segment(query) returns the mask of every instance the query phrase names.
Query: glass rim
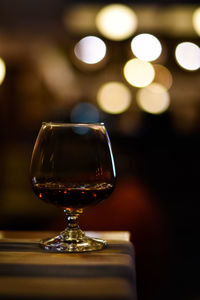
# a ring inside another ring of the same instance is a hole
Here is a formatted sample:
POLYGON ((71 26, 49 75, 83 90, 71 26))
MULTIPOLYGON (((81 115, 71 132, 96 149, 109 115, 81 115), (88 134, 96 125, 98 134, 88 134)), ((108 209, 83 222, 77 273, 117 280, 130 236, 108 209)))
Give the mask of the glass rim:
POLYGON ((65 127, 72 126, 91 126, 89 125, 94 126, 92 125, 99 126, 105 126, 104 122, 93 122, 95 123, 90 122, 86 123, 88 122, 83 123, 79 122, 60 122, 56 121, 58 122, 48 121, 50 122, 42 122, 42 127, 43 125, 50 126, 64 126, 62 127, 67 126, 65 127))

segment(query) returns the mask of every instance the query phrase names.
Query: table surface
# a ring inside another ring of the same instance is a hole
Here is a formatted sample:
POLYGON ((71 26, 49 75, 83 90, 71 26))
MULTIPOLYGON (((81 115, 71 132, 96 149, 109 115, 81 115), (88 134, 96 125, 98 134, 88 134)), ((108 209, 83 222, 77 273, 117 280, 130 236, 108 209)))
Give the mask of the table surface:
POLYGON ((105 249, 98 251, 79 253, 51 253, 41 249, 39 245, 40 239, 56 235, 55 232, 38 232, 0 231, 0 299, 22 300, 25 299, 61 299, 80 300, 84 299, 111 300, 136 300, 136 279, 134 249, 128 232, 86 232, 90 236, 102 238, 107 240, 108 245, 105 249))

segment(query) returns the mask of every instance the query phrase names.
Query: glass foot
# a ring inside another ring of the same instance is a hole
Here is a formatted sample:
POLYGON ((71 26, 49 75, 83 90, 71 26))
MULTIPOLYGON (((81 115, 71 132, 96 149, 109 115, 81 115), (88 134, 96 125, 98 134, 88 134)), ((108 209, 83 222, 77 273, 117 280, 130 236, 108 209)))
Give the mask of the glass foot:
POLYGON ((66 230, 62 232, 57 236, 49 239, 44 240, 40 242, 40 246, 47 251, 52 252, 61 252, 59 253, 65 252, 67 253, 72 252, 70 253, 77 252, 83 252, 99 250, 103 249, 107 245, 106 241, 99 239, 88 237, 84 234, 84 232, 79 229, 69 229, 71 230, 66 230))

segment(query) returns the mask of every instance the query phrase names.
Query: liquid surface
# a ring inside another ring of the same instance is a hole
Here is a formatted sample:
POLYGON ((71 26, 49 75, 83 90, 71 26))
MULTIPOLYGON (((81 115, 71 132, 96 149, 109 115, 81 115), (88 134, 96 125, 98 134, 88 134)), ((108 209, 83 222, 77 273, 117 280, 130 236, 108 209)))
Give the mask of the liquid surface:
POLYGON ((36 195, 41 199, 46 202, 51 203, 55 205, 67 208, 84 208, 88 206, 95 205, 101 201, 107 198, 112 192, 114 187, 112 184, 104 183, 96 184, 92 185, 90 184, 76 185, 72 185, 68 186, 58 183, 54 183, 39 183, 33 184, 33 189, 36 195))

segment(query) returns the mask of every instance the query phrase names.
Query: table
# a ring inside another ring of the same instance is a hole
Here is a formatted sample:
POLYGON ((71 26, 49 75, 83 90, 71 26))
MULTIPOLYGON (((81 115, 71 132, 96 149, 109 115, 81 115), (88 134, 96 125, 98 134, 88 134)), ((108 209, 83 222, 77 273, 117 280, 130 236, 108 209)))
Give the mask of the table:
POLYGON ((134 249, 130 241, 128 232, 87 232, 88 235, 105 239, 108 241, 108 247, 102 250, 84 253, 49 253, 39 247, 39 239, 55 235, 55 232, 38 232, 0 231, 0 299, 6 300, 11 299, 11 300, 48 299, 52 300, 56 299, 85 300, 136 300, 136 279, 134 249))

